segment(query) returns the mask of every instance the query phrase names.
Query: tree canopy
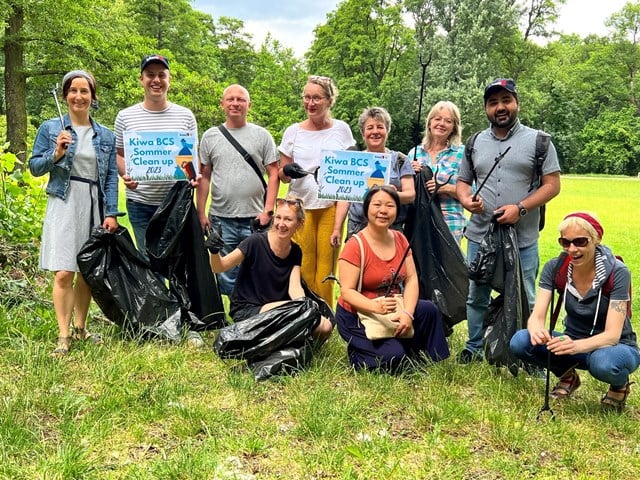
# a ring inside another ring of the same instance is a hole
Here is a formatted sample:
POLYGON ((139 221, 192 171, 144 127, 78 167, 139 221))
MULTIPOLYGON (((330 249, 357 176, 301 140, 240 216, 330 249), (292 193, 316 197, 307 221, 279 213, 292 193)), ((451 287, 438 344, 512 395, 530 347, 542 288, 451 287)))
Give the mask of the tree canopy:
POLYGON ((0 0, 0 42, 4 87, 0 93, 0 133, 10 144, 8 148, 24 161, 36 126, 56 113, 51 90, 66 71, 82 67, 94 73, 99 83, 100 108, 94 115, 101 122, 110 127, 118 110, 141 100, 142 92, 138 82, 140 57, 151 52, 163 53, 171 60, 172 82, 170 99, 194 110, 201 132, 223 120, 218 100, 225 85, 238 82, 249 89, 252 101, 251 120, 269 129, 277 141, 287 126, 304 118, 299 97, 307 74, 329 75, 335 79, 340 93, 332 115, 348 122, 359 140, 356 123, 362 109, 376 105, 387 107, 393 118, 390 147, 406 152, 420 140, 429 107, 439 100, 451 100, 461 108, 465 137, 487 125, 481 97, 484 84, 498 76, 513 77, 518 83, 522 122, 551 133, 560 156, 563 171, 635 175, 640 169, 638 137, 640 45, 640 2, 629 2, 605 22, 610 32, 604 36, 557 35, 551 29, 563 0, 343 0, 314 31, 314 39, 303 60, 270 36, 257 48, 241 19, 225 17, 214 18, 193 8, 189 0, 142 0, 135 2, 96 0, 0 0))

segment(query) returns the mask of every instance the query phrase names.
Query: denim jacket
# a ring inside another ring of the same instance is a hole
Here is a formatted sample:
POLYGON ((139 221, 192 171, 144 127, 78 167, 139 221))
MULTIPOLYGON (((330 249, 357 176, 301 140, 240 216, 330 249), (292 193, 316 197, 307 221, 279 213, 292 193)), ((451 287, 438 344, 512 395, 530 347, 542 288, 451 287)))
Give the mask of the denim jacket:
MULTIPOLYGON (((61 130, 60 120, 58 118, 45 121, 38 130, 29 162, 30 171, 35 176, 41 176, 49 172, 50 176, 46 189, 47 194, 56 196, 65 200, 69 186, 73 161, 78 138, 71 127, 70 117, 67 113, 63 119, 65 129, 70 131, 73 139, 64 156, 54 163, 54 155, 57 137, 61 130)), ((104 206, 104 215, 114 217, 125 215, 118 211, 118 178, 116 158, 115 136, 112 131, 99 124, 90 118, 94 134, 92 141, 96 154, 98 169, 98 186, 102 194, 104 206)))

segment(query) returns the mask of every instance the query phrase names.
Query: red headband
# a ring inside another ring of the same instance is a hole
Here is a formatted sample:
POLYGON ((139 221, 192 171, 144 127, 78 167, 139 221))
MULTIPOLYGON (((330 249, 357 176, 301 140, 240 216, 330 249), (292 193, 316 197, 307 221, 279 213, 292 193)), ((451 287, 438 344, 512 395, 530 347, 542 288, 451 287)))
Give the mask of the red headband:
POLYGON ((575 217, 583 219, 587 222, 595 229, 599 236, 599 238, 603 238, 604 231, 602 225, 593 217, 586 213, 579 212, 575 213, 571 213, 564 217, 565 220, 571 217, 575 217))

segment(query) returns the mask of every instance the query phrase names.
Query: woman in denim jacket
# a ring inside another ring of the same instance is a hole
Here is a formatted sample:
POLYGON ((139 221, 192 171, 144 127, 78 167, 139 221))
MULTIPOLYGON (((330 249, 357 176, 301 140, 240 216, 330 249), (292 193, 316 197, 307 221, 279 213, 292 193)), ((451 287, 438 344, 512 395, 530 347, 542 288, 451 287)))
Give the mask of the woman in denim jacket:
POLYGON ((80 70, 75 70, 65 74, 62 84, 63 97, 68 105, 68 114, 61 119, 57 118, 44 122, 38 130, 29 164, 30 171, 35 177, 49 173, 49 181, 47 186, 48 202, 44 221, 39 265, 41 269, 54 271, 53 300, 59 331, 58 342, 51 356, 65 356, 70 348, 72 312, 75 312, 73 338, 77 340, 89 340, 98 344, 102 341, 97 334, 92 335, 86 329, 86 322, 91 296, 89 287, 79 272, 76 259, 78 252, 89 237, 92 227, 99 225, 111 232, 117 229, 118 182, 116 159, 115 136, 110 130, 95 122, 90 116, 90 107, 96 104, 96 81, 90 73, 80 70))

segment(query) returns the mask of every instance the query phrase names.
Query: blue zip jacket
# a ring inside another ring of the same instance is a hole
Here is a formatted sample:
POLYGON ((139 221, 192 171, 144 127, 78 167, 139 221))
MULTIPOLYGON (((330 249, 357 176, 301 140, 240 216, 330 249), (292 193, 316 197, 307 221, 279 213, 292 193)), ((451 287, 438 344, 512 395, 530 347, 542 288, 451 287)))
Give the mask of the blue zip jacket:
MULTIPOLYGON (((46 189, 47 194, 55 196, 65 200, 69 187, 71 172, 77 141, 77 137, 71 126, 70 116, 66 114, 63 119, 65 129, 71 132, 73 141, 69 146, 64 156, 54 163, 54 155, 56 144, 56 139, 62 129, 58 118, 45 121, 38 130, 29 162, 30 171, 35 176, 41 176, 49 172, 50 177, 46 189)), ((98 186, 102 194, 105 216, 117 217, 125 214, 118 211, 118 178, 116 158, 115 136, 113 132, 90 118, 94 134, 92 141, 96 155, 98 167, 98 186)))

